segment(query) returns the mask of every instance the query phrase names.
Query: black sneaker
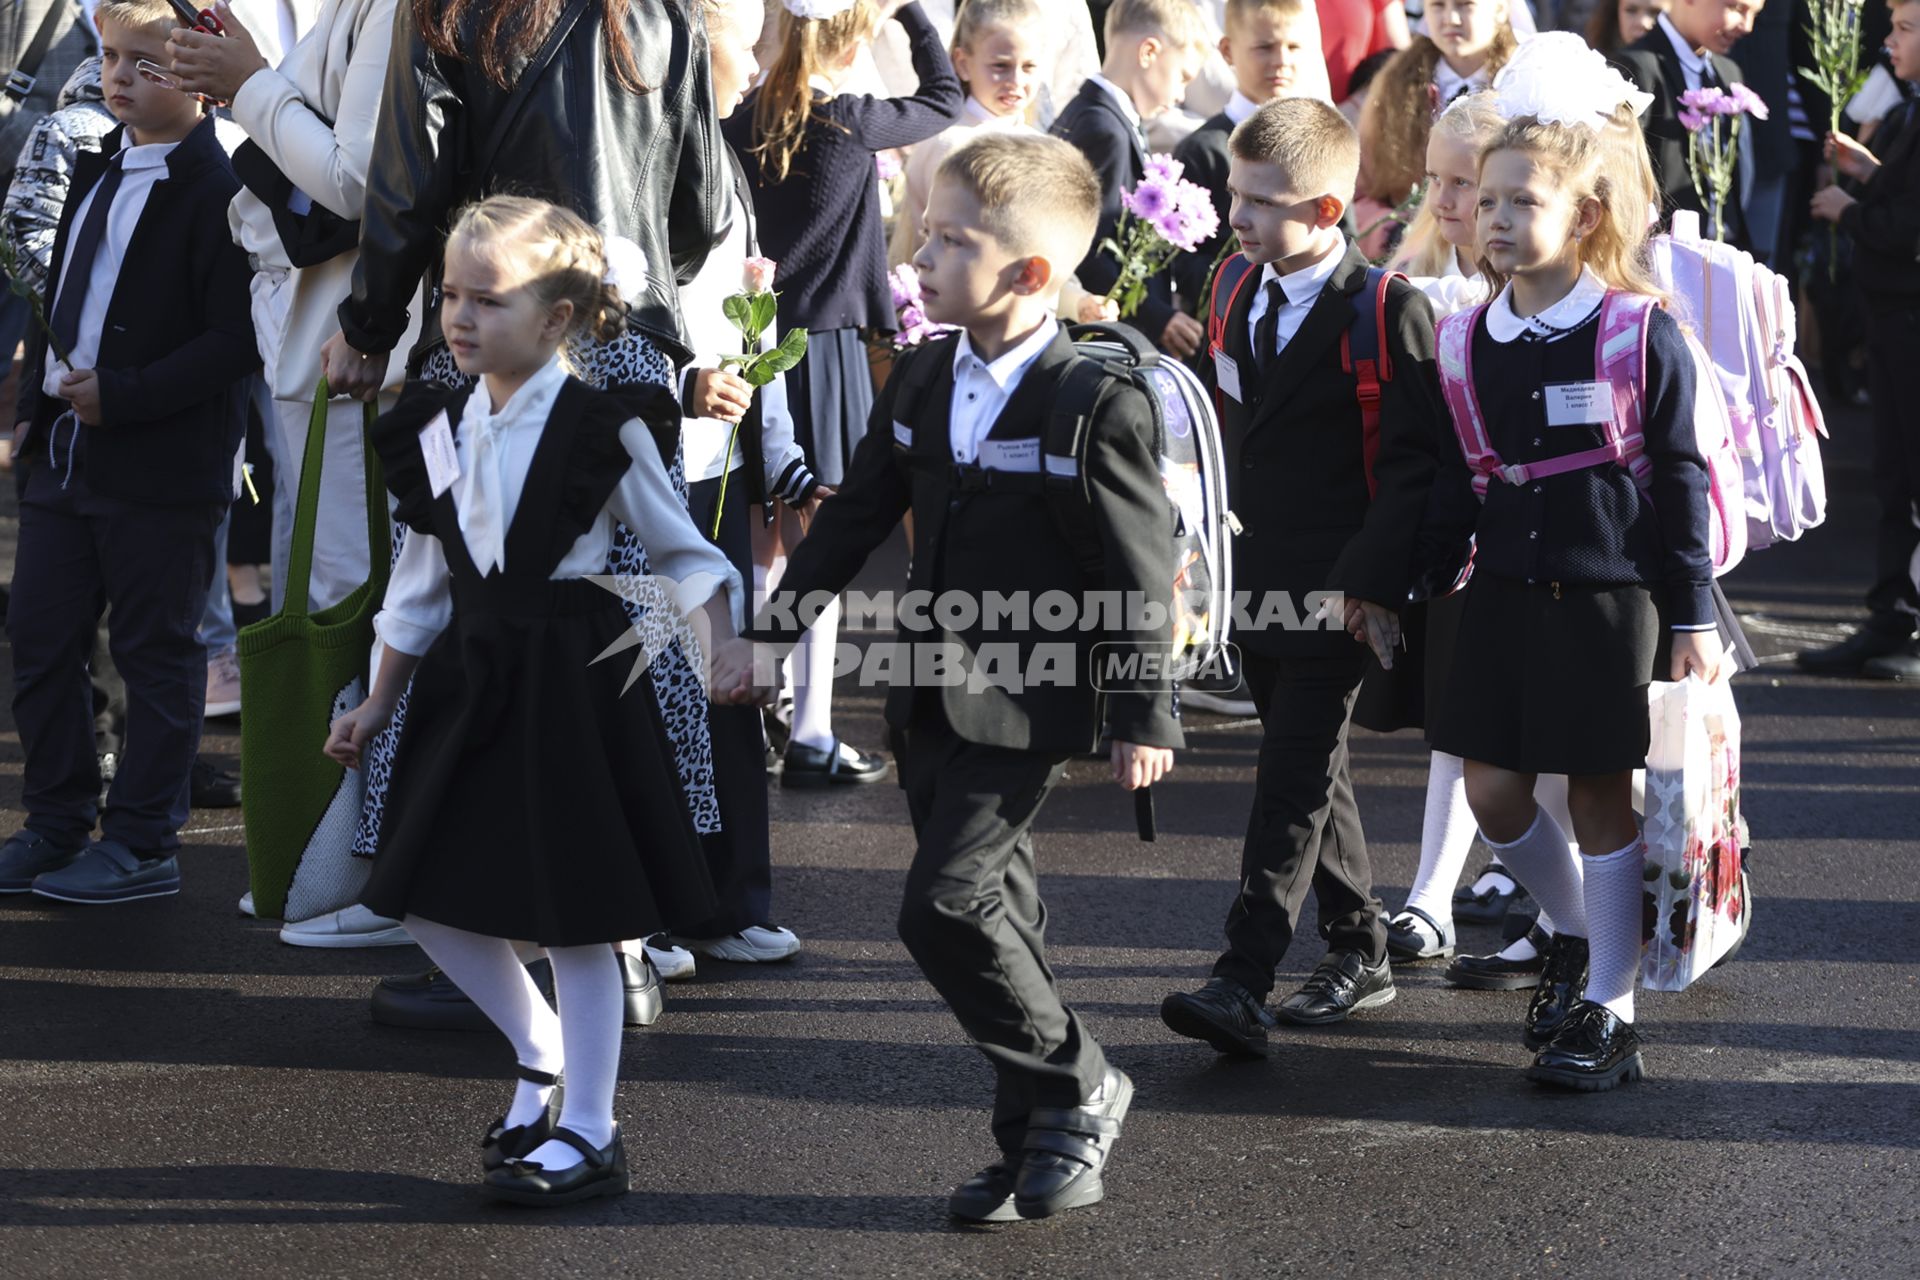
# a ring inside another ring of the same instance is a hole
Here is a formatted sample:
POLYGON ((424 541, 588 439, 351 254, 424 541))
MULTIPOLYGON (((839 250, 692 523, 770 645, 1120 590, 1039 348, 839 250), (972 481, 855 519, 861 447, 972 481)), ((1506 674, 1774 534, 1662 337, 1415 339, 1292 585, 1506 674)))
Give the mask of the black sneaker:
POLYGON ((1259 999, 1231 978, 1212 977, 1196 992, 1175 992, 1164 997, 1160 1011, 1164 1024, 1179 1035, 1206 1042, 1220 1053, 1240 1057, 1264 1057, 1269 1055, 1267 1032, 1275 1023, 1259 999))
POLYGON ((1632 1025, 1598 1003, 1583 1000, 1577 1003, 1526 1073, 1528 1078, 1542 1084, 1582 1091, 1603 1091, 1643 1078, 1644 1072, 1640 1040, 1632 1025))
POLYGON ((1381 1006, 1394 1000, 1397 994, 1388 960, 1384 957, 1370 966, 1358 952, 1344 951, 1329 953, 1299 990, 1282 1000, 1275 1015, 1283 1021, 1299 1025, 1322 1025, 1345 1020, 1352 1012, 1381 1006))

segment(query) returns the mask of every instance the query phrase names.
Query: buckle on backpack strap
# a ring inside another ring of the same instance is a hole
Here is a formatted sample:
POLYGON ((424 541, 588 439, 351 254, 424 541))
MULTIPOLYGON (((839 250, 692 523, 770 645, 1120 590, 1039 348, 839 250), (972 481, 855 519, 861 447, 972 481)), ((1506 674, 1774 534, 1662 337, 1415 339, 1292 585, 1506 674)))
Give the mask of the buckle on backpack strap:
POLYGON ((9 74, 0 90, 17 102, 24 101, 32 92, 37 84, 37 77, 17 68, 9 74))
POLYGON ((1531 472, 1526 464, 1510 464, 1494 468, 1494 472, 1507 483, 1516 487, 1524 485, 1531 480, 1531 472))

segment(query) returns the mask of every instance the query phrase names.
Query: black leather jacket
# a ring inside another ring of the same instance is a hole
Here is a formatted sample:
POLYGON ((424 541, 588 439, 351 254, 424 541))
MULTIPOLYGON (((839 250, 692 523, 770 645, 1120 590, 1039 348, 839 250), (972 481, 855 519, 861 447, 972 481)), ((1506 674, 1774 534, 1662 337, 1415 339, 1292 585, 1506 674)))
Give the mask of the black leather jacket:
POLYGON ((609 235, 623 235, 641 246, 649 265, 646 291, 630 301, 630 328, 652 340, 680 365, 691 358, 678 305, 678 284, 690 280, 729 226, 728 172, 720 150, 703 21, 690 15, 682 0, 630 0, 626 26, 646 94, 628 93, 608 70, 600 3, 590 5, 538 80, 487 174, 471 172, 509 93, 486 80, 476 65, 442 57, 428 48, 414 21, 410 2, 397 4, 385 104, 373 146, 353 292, 338 311, 344 334, 354 349, 374 355, 391 351, 406 331, 409 305, 422 279, 429 281, 427 318, 413 364, 441 339, 437 318, 440 254, 454 211, 481 194, 537 195, 570 208, 609 235))

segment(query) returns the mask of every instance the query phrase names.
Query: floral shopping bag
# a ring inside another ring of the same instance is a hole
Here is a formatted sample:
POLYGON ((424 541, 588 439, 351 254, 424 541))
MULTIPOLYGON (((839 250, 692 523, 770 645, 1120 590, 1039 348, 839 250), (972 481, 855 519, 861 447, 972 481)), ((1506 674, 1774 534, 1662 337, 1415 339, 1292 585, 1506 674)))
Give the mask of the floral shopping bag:
POLYGON ((1641 983, 1650 990, 1682 990, 1737 949, 1750 925, 1751 903, 1741 855, 1747 833, 1740 811, 1740 722, 1729 683, 1690 678, 1678 683, 1656 682, 1650 686, 1651 743, 1646 770, 1644 832, 1646 852, 1641 983))

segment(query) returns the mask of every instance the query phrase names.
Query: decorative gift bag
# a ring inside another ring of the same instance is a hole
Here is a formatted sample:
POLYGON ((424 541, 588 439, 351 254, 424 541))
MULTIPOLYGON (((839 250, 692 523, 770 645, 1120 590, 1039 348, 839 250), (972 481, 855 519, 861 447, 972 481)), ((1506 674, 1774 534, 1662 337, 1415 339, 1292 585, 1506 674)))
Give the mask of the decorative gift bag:
POLYGON ((1645 780, 1644 838, 1646 844, 1642 984, 1651 990, 1682 990, 1738 948, 1750 924, 1751 903, 1741 855, 1746 833, 1740 810, 1740 723, 1729 682, 1690 677, 1680 683, 1656 682, 1650 686, 1651 742, 1645 780))
POLYGON ((334 719, 365 700, 375 615, 384 596, 389 570, 389 526, 382 473, 367 437, 376 409, 366 405, 363 428, 370 579, 337 604, 309 614, 309 585, 327 427, 328 387, 322 379, 315 394, 296 507, 283 608, 278 614, 241 630, 237 646, 246 721, 242 737, 243 809, 251 884, 257 916, 297 923, 352 904, 371 867, 350 852, 365 793, 364 776, 327 759, 321 752, 334 719))

